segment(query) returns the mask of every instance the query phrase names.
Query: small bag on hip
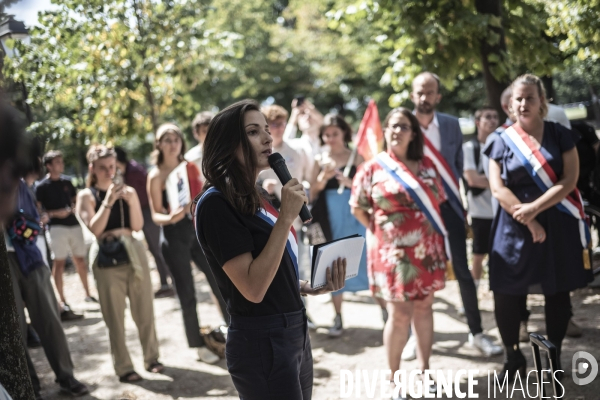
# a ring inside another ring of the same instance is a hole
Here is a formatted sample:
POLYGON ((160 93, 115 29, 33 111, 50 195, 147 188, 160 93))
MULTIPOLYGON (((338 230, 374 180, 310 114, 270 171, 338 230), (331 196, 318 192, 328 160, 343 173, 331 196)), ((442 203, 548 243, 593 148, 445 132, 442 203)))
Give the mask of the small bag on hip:
MULTIPOLYGON (((98 243, 99 249, 96 262, 98 267, 101 268, 117 267, 129 264, 130 260, 124 243, 121 238, 113 235, 109 235, 100 242, 98 243)), ((122 199, 119 199, 119 202, 121 214, 121 228, 124 228, 124 216, 122 199)))

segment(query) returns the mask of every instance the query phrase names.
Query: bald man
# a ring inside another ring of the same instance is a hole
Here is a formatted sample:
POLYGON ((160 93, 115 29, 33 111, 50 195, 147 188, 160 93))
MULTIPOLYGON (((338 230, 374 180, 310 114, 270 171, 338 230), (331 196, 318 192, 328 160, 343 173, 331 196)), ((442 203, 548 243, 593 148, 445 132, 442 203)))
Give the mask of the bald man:
MULTIPOLYGON (((463 154, 462 147, 463 137, 457 118, 446 114, 440 113, 435 110, 442 97, 440 90, 440 81, 436 74, 428 72, 423 72, 416 77, 412 83, 412 92, 411 97, 415 107, 414 113, 418 120, 425 137, 425 154, 434 158, 443 158, 446 164, 434 161, 438 169, 445 168, 448 175, 453 175, 458 182, 463 173, 463 154)), ((456 277, 458 281, 461 295, 470 332, 468 341, 483 354, 488 357, 502 353, 502 348, 492 342, 490 338, 483 334, 480 311, 478 307, 477 290, 468 266, 466 247, 465 214, 460 196, 455 196, 450 189, 456 183, 443 181, 449 200, 439 207, 448 233, 452 256, 452 263, 456 277)))

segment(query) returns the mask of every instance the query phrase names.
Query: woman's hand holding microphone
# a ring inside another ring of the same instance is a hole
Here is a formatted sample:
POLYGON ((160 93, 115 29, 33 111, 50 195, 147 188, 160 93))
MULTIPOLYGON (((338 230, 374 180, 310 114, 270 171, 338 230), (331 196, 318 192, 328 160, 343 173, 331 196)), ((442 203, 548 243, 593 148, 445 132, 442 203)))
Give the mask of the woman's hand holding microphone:
MULTIPOLYGON (((303 186, 295 177, 282 187, 281 202, 281 207, 278 220, 282 220, 291 227, 293 222, 298 216, 303 205, 309 203, 303 186)), ((306 294, 317 295, 339 290, 345 286, 346 266, 346 258, 338 258, 326 271, 327 283, 325 286, 318 289, 312 289, 307 281, 302 281, 301 286, 301 294, 306 294)))
POLYGON ((295 178, 293 178, 283 186, 281 194, 281 206, 278 220, 280 219, 291 227, 294 221, 298 216, 303 205, 309 203, 303 185, 295 178))

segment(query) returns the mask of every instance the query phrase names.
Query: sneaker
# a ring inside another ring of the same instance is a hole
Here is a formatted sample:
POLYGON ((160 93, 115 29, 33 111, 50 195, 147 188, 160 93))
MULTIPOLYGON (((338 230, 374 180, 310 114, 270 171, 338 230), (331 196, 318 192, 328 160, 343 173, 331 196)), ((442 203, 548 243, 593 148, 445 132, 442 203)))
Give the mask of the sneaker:
POLYGON ((416 338, 414 334, 411 334, 404 348, 402 353, 401 358, 404 361, 411 361, 416 359, 416 338))
POLYGON ((333 338, 341 336, 343 332, 343 328, 342 319, 340 314, 337 314, 334 320, 333 327, 330 328, 328 332, 328 336, 333 338))
POLYGON ((84 300, 85 302, 90 303, 98 303, 98 301, 95 297, 91 296, 87 296, 84 300))
POLYGON ((307 314, 307 326, 309 330, 313 330, 313 331, 317 330, 317 326, 316 325, 307 314))
POLYGON ((84 317, 83 315, 74 313, 67 304, 65 304, 61 312, 61 321, 65 322, 66 321, 82 320, 84 317))
POLYGON ((461 306, 456 309, 457 313, 460 317, 464 317, 466 315, 464 306, 461 306))
POLYGON ((205 346, 201 347, 199 347, 197 351, 199 360, 205 363, 209 364, 213 364, 217 363, 220 359, 218 355, 215 354, 211 351, 205 346))
POLYGON ((68 394, 75 397, 81 396, 89 393, 88 388, 82 383, 73 377, 67 379, 59 382, 61 392, 68 394))
POLYGON ((163 285, 159 290, 154 293, 154 298, 161 298, 174 297, 175 293, 174 289, 171 286, 167 285, 163 285))
POLYGON ((519 342, 521 342, 525 343, 530 341, 529 333, 527 327, 527 321, 521 321, 520 325, 519 334, 519 342))
POLYGON ((503 353, 503 348, 493 343, 491 339, 482 333, 479 333, 475 335, 469 334, 469 343, 474 347, 478 349, 481 353, 487 357, 498 355, 503 353))
POLYGON ((568 328, 567 326, 566 336, 570 337, 577 338, 582 336, 582 331, 581 327, 576 324, 571 318, 569 321, 568 328))
POLYGON ((40 339, 33 327, 29 324, 27 324, 27 347, 30 348, 38 348, 42 346, 40 339))

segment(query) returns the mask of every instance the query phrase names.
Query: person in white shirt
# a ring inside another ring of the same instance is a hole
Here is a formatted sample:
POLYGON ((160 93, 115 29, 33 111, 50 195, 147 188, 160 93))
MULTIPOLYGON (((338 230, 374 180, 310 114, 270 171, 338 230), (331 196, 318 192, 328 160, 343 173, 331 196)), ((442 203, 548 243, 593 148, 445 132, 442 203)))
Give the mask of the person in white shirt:
MULTIPOLYGON (((305 154, 301 151, 294 149, 288 142, 284 141, 284 133, 286 129, 286 123, 288 116, 288 112, 282 107, 278 105, 271 105, 262 108, 261 111, 265 115, 273 141, 273 151, 281 154, 285 160, 288 170, 293 178, 297 178, 299 182, 307 181, 311 178, 309 174, 311 167, 305 154)), ((280 201, 282 185, 273 170, 269 169, 261 172, 259 175, 259 182, 262 182, 262 187, 270 194, 276 196, 280 201)), ((297 229, 302 227, 301 220, 298 226, 298 219, 293 226, 297 229)))
POLYGON ((202 158, 202 145, 208 131, 208 127, 214 115, 214 113, 208 111, 204 111, 197 114, 192 122, 192 130, 194 138, 198 141, 198 144, 185 153, 184 157, 186 161, 195 163, 200 172, 200 177, 203 183, 204 179, 202 175, 202 168, 201 164, 202 158))
POLYGON ((569 129, 571 129, 571 124, 565 112, 564 108, 554 104, 548 103, 548 111, 546 116, 544 119, 547 121, 559 123, 569 129))
MULTIPOLYGON (((323 115, 316 109, 314 105, 305 99, 300 105, 298 99, 294 99, 292 103, 292 110, 284 135, 284 140, 289 143, 292 147, 298 151, 303 151, 306 155, 310 169, 312 169, 316 156, 320 154, 322 145, 319 136, 319 130, 323 123, 323 115), (298 128, 302 133, 301 138, 296 138, 298 128)), ((311 170, 307 176, 313 175, 311 170)))
POLYGON ((471 273, 477 287, 481 278, 483 259, 488 252, 490 234, 494 213, 492 207, 492 197, 488 180, 484 172, 482 155, 488 136, 495 131, 499 124, 498 112, 493 107, 483 107, 475 112, 475 122, 477 129, 477 134, 475 138, 463 144, 463 153, 464 157, 463 176, 467 190, 468 213, 470 217, 473 234, 473 257, 471 273))

